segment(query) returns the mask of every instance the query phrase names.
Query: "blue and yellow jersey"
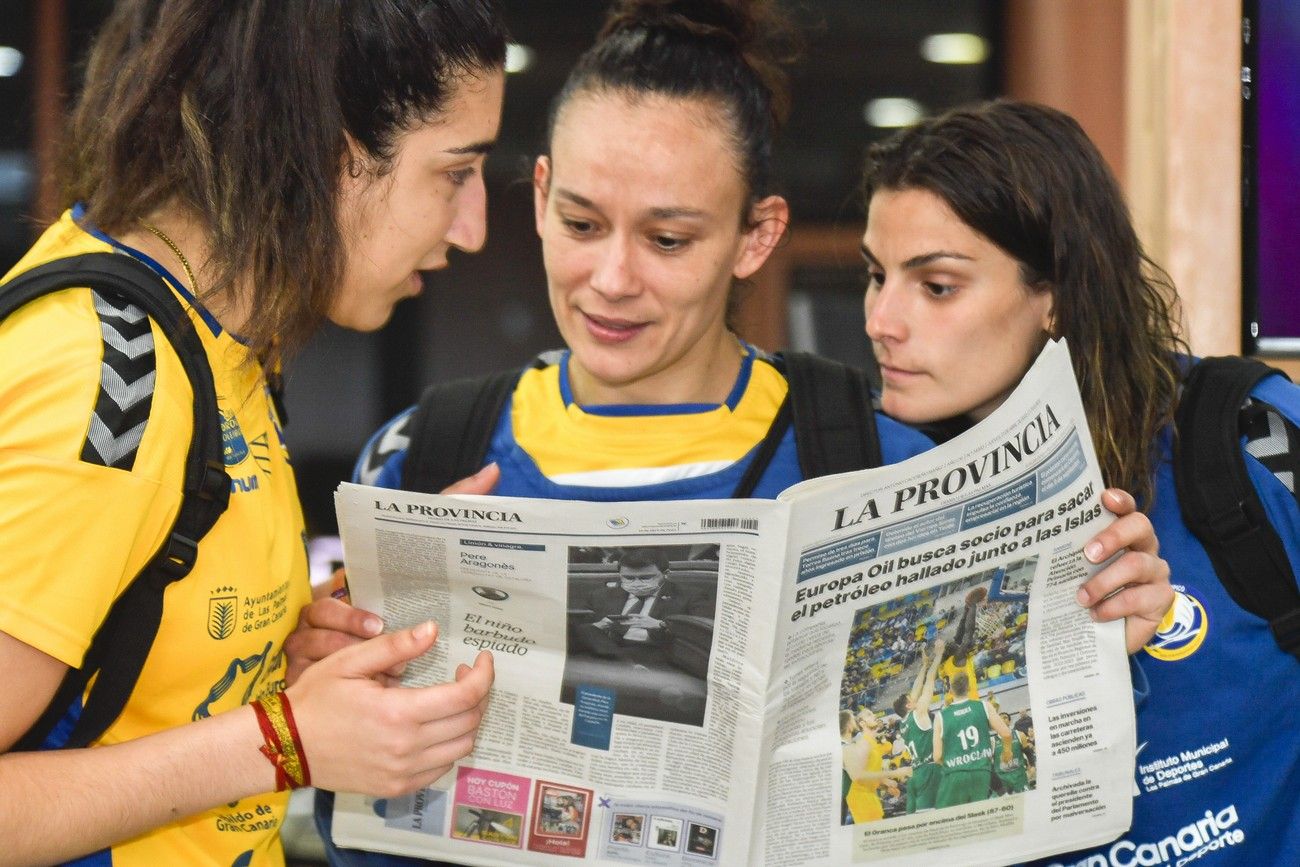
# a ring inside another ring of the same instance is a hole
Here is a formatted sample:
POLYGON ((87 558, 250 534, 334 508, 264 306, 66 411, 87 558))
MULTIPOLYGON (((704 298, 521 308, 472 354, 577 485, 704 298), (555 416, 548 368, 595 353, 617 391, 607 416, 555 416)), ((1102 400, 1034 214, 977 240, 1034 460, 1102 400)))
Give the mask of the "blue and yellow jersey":
MULTIPOLYGON (((844 797, 854 823, 859 824, 882 819, 884 815, 883 804, 878 793, 883 780, 859 781, 853 781, 844 797)), ((869 740, 867 744, 867 758, 865 770, 869 773, 879 773, 884 767, 884 757, 889 754, 892 748, 889 744, 877 742, 870 735, 865 735, 869 740)))
MULTIPOLYGON (((752 347, 741 345, 742 366, 730 394, 722 404, 580 406, 572 397, 567 372, 568 352, 550 353, 524 371, 493 432, 486 460, 500 465, 502 478, 495 493, 502 495, 590 501, 651 501, 731 497, 786 397, 787 381, 772 362, 752 347)), ((388 422, 370 441, 359 460, 354 478, 362 483, 400 488, 412 409, 388 422)), ((788 486, 803 480, 797 458, 794 430, 787 430, 753 495, 771 499, 788 486)), ((884 416, 876 414, 884 463, 898 462, 930 448, 928 438, 884 416)))
MULTIPOLYGON (((6 553, 0 595, 0 630, 76 668, 114 600, 161 545, 179 508, 184 463, 193 425, 193 396, 187 375, 164 334, 137 308, 86 289, 70 289, 36 300, 0 323, 0 550, 6 553)), ((301 516, 294 476, 260 368, 244 345, 218 325, 160 264, 78 224, 70 212, 48 230, 8 276, 59 258, 107 250, 137 256, 164 276, 191 311, 212 370, 218 396, 226 469, 233 481, 229 508, 201 543, 194 570, 166 589, 161 627, 129 703, 99 743, 118 743, 229 710, 281 688, 285 673, 282 646, 310 595, 301 516)), ((285 794, 266 794, 186 818, 96 855, 84 862, 116 865, 281 863, 278 832, 287 801, 285 794)))
MULTIPOLYGON (((1296 688, 1297 659, 1279 648, 1267 621, 1244 610, 1226 591, 1204 548, 1183 522, 1172 470, 1173 430, 1165 430, 1159 444, 1161 455, 1150 517, 1160 543, 1160 554, 1169 564, 1177 600, 1154 638, 1132 658, 1139 698, 1132 826, 1123 837, 1102 847, 1055 856, 1037 863, 1066 867, 1140 864, 1149 852, 1151 864, 1243 865, 1300 863, 1300 799, 1295 798, 1295 781, 1300 778, 1300 743, 1292 722, 1300 711, 1300 691, 1296 688)), ((1242 457, 1270 520, 1282 541, 1293 575, 1300 576, 1300 512, 1294 468, 1300 440, 1283 422, 1300 423, 1300 389, 1279 375, 1260 381, 1249 398, 1269 407, 1266 429, 1242 438, 1242 457)))

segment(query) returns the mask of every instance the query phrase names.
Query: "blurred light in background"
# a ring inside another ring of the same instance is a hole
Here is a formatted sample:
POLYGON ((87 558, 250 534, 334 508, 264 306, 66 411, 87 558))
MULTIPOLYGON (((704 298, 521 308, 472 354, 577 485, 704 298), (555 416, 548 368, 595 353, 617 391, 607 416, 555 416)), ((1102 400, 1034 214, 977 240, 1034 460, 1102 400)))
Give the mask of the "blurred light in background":
POLYGON ((10 77, 16 75, 22 65, 24 58, 22 52, 17 49, 10 46, 0 46, 0 77, 10 77))
POLYGON ((879 128, 899 128, 913 125, 923 118, 924 110, 920 103, 915 100, 907 98, 888 97, 875 99, 867 103, 864 110, 864 117, 869 125, 879 128))
POLYGON ((505 63, 505 71, 510 74, 524 72, 529 68, 533 61, 535 53, 531 48, 520 44, 510 43, 507 47, 505 63))
POLYGON ((977 64, 985 61, 989 53, 988 41, 973 33, 941 33, 931 35, 922 40, 920 49, 922 57, 929 62, 944 64, 977 64))
POLYGON ((30 195, 35 180, 30 157, 27 153, 19 151, 0 151, 0 204, 24 204, 30 195))

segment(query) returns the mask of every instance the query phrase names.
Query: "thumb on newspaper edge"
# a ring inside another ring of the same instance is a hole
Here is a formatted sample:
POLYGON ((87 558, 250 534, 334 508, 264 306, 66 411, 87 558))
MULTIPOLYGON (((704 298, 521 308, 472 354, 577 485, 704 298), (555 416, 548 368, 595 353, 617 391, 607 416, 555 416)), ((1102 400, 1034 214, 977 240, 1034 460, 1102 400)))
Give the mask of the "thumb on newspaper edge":
POLYGON ((430 620, 410 628, 375 637, 339 652, 339 656, 347 656, 342 670, 345 675, 367 677, 384 672, 418 657, 432 648, 437 639, 438 631, 437 624, 430 620))

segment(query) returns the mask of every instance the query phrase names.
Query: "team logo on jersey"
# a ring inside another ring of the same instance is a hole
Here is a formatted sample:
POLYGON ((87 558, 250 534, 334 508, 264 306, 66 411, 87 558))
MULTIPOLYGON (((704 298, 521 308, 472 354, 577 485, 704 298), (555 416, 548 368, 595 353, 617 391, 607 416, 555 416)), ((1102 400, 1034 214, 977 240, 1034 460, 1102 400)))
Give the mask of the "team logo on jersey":
POLYGON ((1160 624, 1155 635, 1144 649, 1150 655, 1162 661, 1178 661, 1191 656, 1200 648, 1208 632, 1209 625, 1207 612, 1203 604, 1188 588, 1175 585, 1175 601, 1160 624))
POLYGON ((245 460, 249 454, 249 448, 235 415, 219 410, 221 426, 223 454, 223 461, 226 466, 234 466, 245 460))
POLYGON ((192 713, 192 721, 209 718, 214 713, 213 705, 231 693, 235 706, 246 705, 252 700, 255 692, 266 674, 274 672, 278 666, 280 654, 273 658, 271 652, 273 644, 268 640, 261 652, 245 657, 238 657, 232 660, 211 687, 203 700, 192 713))
POLYGON ((234 632, 237 621, 238 597, 231 592, 236 588, 230 587, 220 587, 215 592, 219 594, 230 594, 215 596, 209 600, 207 623, 207 632, 213 639, 222 640, 230 637, 234 632))

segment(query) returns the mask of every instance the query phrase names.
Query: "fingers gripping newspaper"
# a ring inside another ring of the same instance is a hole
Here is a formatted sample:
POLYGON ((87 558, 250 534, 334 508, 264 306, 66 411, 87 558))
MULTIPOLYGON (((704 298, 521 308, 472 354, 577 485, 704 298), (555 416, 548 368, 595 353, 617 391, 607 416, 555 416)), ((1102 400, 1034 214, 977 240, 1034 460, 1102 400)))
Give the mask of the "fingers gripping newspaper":
POLYGON ((1074 600, 1078 586, 1094 572, 1080 548, 1112 518, 1099 504, 1102 485, 1065 347, 1053 342, 1001 408, 964 435, 904 464, 805 482, 777 500, 593 503, 424 495, 344 484, 336 498, 353 602, 381 614, 390 630, 436 618, 444 631, 435 649, 405 671, 406 686, 439 682, 483 648, 496 654, 497 679, 474 753, 428 790, 388 800, 339 794, 334 817, 334 841, 344 846, 488 865, 535 864, 782 865, 1004 864, 1113 839, 1129 826, 1134 766, 1135 718, 1121 623, 1096 624, 1074 600))

